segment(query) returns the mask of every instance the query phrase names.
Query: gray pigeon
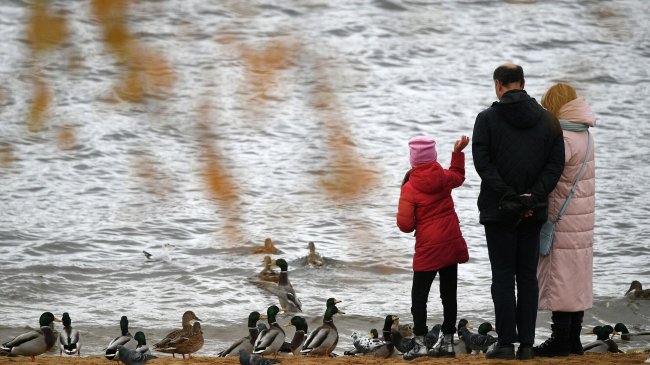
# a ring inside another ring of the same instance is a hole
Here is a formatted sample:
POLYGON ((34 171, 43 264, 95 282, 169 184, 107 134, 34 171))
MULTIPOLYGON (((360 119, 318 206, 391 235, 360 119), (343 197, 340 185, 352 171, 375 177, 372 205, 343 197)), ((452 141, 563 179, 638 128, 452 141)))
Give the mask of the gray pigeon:
POLYGON ((240 354, 239 360, 241 365, 269 365, 281 362, 277 359, 270 359, 255 355, 252 354, 243 349, 239 349, 239 356, 240 354))
POLYGON ((118 356, 121 362, 127 365, 143 365, 149 360, 153 359, 157 357, 150 354, 142 353, 135 350, 129 349, 125 347, 120 345, 118 348, 118 356))

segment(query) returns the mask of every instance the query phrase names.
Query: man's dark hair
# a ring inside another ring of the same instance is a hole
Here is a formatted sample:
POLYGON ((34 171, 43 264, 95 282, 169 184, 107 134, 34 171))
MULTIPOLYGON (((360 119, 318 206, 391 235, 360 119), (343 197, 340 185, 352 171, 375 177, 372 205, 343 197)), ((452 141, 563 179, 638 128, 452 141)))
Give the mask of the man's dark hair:
POLYGON ((524 77, 523 68, 518 65, 502 65, 495 69, 493 76, 493 80, 499 80, 503 85, 507 85, 514 82, 518 82, 520 83, 524 82, 524 77))

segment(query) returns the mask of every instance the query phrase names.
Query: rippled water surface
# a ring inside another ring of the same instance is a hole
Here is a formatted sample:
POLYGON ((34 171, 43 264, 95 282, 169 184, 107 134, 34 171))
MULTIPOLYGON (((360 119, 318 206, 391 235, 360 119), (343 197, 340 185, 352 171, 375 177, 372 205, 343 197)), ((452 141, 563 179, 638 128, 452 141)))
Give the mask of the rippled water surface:
MULTIPOLYGON (((119 331, 119 316, 129 316, 132 332, 143 329, 152 343, 180 324, 181 313, 191 308, 202 320, 207 342, 199 354, 213 355, 246 333, 245 319, 251 310, 263 311, 278 300, 254 277, 261 269, 263 255, 251 252, 270 236, 289 264, 291 278, 312 329, 319 323, 327 297, 336 297, 347 314, 335 319, 342 336, 337 353, 350 346, 349 332, 379 327, 385 314, 395 313, 410 323, 410 288, 413 236, 399 232, 394 223, 401 179, 408 167, 407 139, 425 133, 437 138, 439 158, 446 165, 454 141, 462 134, 471 135, 475 115, 495 100, 490 74, 499 63, 516 62, 525 67, 527 92, 538 99, 553 82, 568 81, 590 102, 596 114, 597 202, 594 272, 594 308, 586 313, 586 327, 623 322, 633 329, 650 329, 650 303, 622 297, 634 278, 650 287, 647 222, 650 178, 648 133, 650 1, 516 1, 388 1, 139 1, 128 2, 120 18, 107 19, 103 1, 54 1, 43 8, 20 1, 1 1, 0 106, 0 276, 3 286, 0 303, 0 338, 3 342, 36 324, 41 311, 69 312, 76 327, 83 331, 85 354, 97 354, 119 331), (327 260, 326 267, 314 268, 304 265, 309 240, 327 260), (62 24, 65 31, 59 39, 53 29, 62 24), (142 249, 153 254, 152 260, 145 259, 142 249)), ((467 148, 466 183, 453 194, 472 259, 459 268, 459 315, 473 322, 494 321, 490 293, 490 267, 476 205, 480 181, 467 148)), ((441 322, 442 311, 435 286, 430 299, 430 323, 441 322)), ((538 341, 549 335, 550 314, 539 312, 538 341)), ((624 349, 648 348, 648 340, 620 344, 624 349)))

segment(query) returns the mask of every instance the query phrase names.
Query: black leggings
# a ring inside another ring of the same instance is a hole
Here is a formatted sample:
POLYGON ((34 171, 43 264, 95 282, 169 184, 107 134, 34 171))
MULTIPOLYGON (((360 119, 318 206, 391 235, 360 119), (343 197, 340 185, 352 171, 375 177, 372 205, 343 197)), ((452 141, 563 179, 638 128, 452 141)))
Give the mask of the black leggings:
POLYGON ((443 334, 451 334, 456 332, 457 302, 457 271, 458 265, 455 264, 436 271, 414 272, 413 279, 412 294, 411 292, 412 302, 411 312, 413 316, 414 328, 413 327, 414 335, 419 336, 425 335, 429 330, 426 324, 427 318, 427 303, 431 286, 438 272, 440 273, 440 297, 442 301, 443 311, 443 319, 442 330, 443 334))

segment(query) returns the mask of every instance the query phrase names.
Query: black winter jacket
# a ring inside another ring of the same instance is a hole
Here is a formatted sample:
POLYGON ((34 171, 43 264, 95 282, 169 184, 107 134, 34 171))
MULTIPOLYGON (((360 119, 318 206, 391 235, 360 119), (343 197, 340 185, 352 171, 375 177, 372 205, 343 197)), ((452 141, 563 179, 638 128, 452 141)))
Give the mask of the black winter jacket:
POLYGON ((554 189, 564 169, 564 144, 562 131, 557 119, 540 105, 523 90, 511 90, 503 94, 500 101, 478 114, 474 127, 472 141, 472 151, 475 168, 482 180, 478 201, 481 223, 494 222, 518 222, 523 212, 531 208, 534 213, 532 217, 526 219, 546 220, 548 195, 554 189), (532 194, 531 198, 521 197, 521 194, 532 194))

